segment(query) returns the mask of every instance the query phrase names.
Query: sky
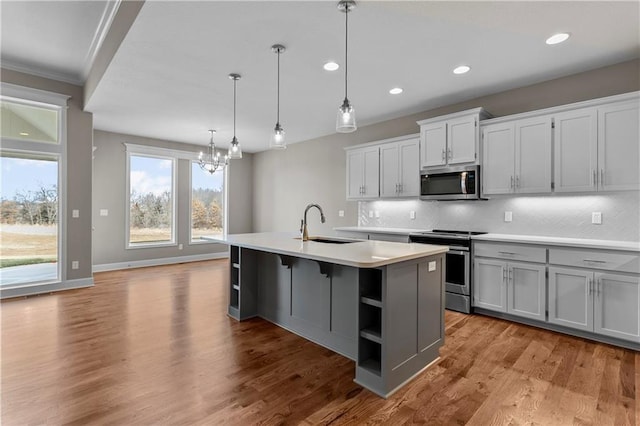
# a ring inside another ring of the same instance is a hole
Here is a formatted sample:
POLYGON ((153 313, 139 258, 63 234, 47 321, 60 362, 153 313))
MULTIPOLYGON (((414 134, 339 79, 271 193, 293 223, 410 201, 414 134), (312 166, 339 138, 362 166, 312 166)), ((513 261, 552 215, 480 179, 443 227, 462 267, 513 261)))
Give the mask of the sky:
POLYGON ((53 161, 29 159, 23 159, 7 157, 0 157, 0 177, 1 199, 13 200, 17 192, 36 191, 42 187, 50 188, 57 184, 57 162, 53 161))
MULTIPOLYGON (((150 192, 156 195, 160 195, 165 191, 170 191, 171 187, 172 160, 148 157, 136 156, 132 156, 130 164, 131 170, 131 186, 139 193, 145 193, 150 192)), ((202 170, 197 163, 192 163, 192 184, 194 188, 204 188, 217 189, 222 188, 224 174, 222 170, 216 172, 212 175, 202 170)))

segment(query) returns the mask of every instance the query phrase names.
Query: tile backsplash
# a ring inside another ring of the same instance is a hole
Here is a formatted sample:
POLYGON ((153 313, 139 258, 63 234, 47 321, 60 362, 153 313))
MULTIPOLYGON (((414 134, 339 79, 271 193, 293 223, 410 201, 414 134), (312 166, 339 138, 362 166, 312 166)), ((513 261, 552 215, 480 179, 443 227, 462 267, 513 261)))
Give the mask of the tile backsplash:
POLYGON ((514 196, 497 197, 487 200, 467 201, 378 200, 359 203, 358 220, 360 226, 430 229, 453 229, 483 231, 498 233, 634 241, 640 241, 640 193, 635 191, 587 195, 514 196), (602 212, 602 224, 598 225, 592 223, 592 212, 602 212), (512 222, 504 222, 505 212, 512 212, 512 222), (415 212, 415 219, 410 218, 411 212, 415 212))

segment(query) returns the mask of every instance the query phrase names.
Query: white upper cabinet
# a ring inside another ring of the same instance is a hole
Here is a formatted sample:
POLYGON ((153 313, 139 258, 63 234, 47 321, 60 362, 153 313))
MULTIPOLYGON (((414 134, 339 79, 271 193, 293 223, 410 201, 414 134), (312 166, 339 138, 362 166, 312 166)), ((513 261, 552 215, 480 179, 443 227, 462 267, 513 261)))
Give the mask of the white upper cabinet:
POLYGON ((606 190, 640 190, 640 164, 639 103, 636 101, 601 107, 598 110, 598 164, 600 176, 599 189, 606 190))
POLYGON ((347 148, 347 183, 347 200, 364 200, 382 198, 419 197, 420 192, 420 173, 419 164, 420 160, 419 143, 419 134, 414 134, 405 136, 387 139, 347 148))
POLYGON ((554 135, 555 151, 555 191, 560 192, 573 192, 619 190, 640 190, 640 166, 639 101, 636 93, 632 100, 604 103, 600 105, 563 112, 555 115, 555 131, 554 135))
POLYGON ((420 179, 419 170, 419 138, 412 138, 406 140, 380 145, 380 198, 415 197, 419 196, 419 183, 420 179))
POLYGON ((539 117, 502 122, 483 126, 483 157, 482 178, 483 194, 534 193, 551 193, 551 156, 552 134, 552 121, 550 116, 539 117))
POLYGON ((584 108, 579 110, 569 111, 555 115, 555 132, 554 136, 555 150, 555 169, 555 192, 571 192, 594 191, 597 186, 597 108, 584 108))
POLYGON ((437 168, 450 165, 478 163, 479 139, 479 121, 490 116, 483 108, 478 108, 461 112, 419 121, 420 129, 420 168, 437 168))
POLYGON ((347 199, 353 200, 362 199, 371 199, 378 198, 379 194, 379 147, 365 147, 347 151, 347 199))

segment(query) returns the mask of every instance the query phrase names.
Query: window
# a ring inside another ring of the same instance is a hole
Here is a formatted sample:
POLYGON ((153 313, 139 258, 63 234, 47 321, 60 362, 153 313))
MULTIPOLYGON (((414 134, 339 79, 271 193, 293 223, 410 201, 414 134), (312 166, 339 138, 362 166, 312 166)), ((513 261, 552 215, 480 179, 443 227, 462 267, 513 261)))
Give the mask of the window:
POLYGON ((66 110, 67 96, 12 85, 3 83, 0 104, 2 119, 0 153, 0 220, 2 225, 0 229, 0 287, 4 289, 59 282, 64 278, 62 252, 64 217, 62 210, 64 195, 64 174, 66 110))
POLYGON ((203 237, 223 238, 224 234, 224 192, 225 174, 223 170, 219 170, 212 174, 203 171, 199 166, 197 162, 191 162, 191 216, 190 239, 191 243, 198 243, 211 242, 208 238, 203 237))
POLYGON ((174 183, 175 159, 167 157, 153 156, 128 152, 129 208, 129 222, 127 239, 129 248, 175 244, 175 208, 174 183))

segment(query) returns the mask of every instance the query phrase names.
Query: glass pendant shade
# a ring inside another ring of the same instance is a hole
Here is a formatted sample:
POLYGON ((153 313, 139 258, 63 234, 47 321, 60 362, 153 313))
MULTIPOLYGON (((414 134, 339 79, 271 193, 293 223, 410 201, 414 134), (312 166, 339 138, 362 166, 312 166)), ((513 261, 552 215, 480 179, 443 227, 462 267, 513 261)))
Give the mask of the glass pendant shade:
POLYGON ((283 128, 277 123, 271 138, 270 149, 286 149, 285 132, 283 128))
POLYGON ((234 136, 231 142, 228 152, 228 157, 231 159, 241 159, 242 157, 242 149, 240 146, 239 142, 235 136, 234 136))
POLYGON ((336 127, 336 131, 340 133, 349 133, 357 130, 355 111, 353 107, 346 97, 344 101, 340 107, 337 112, 336 127))

